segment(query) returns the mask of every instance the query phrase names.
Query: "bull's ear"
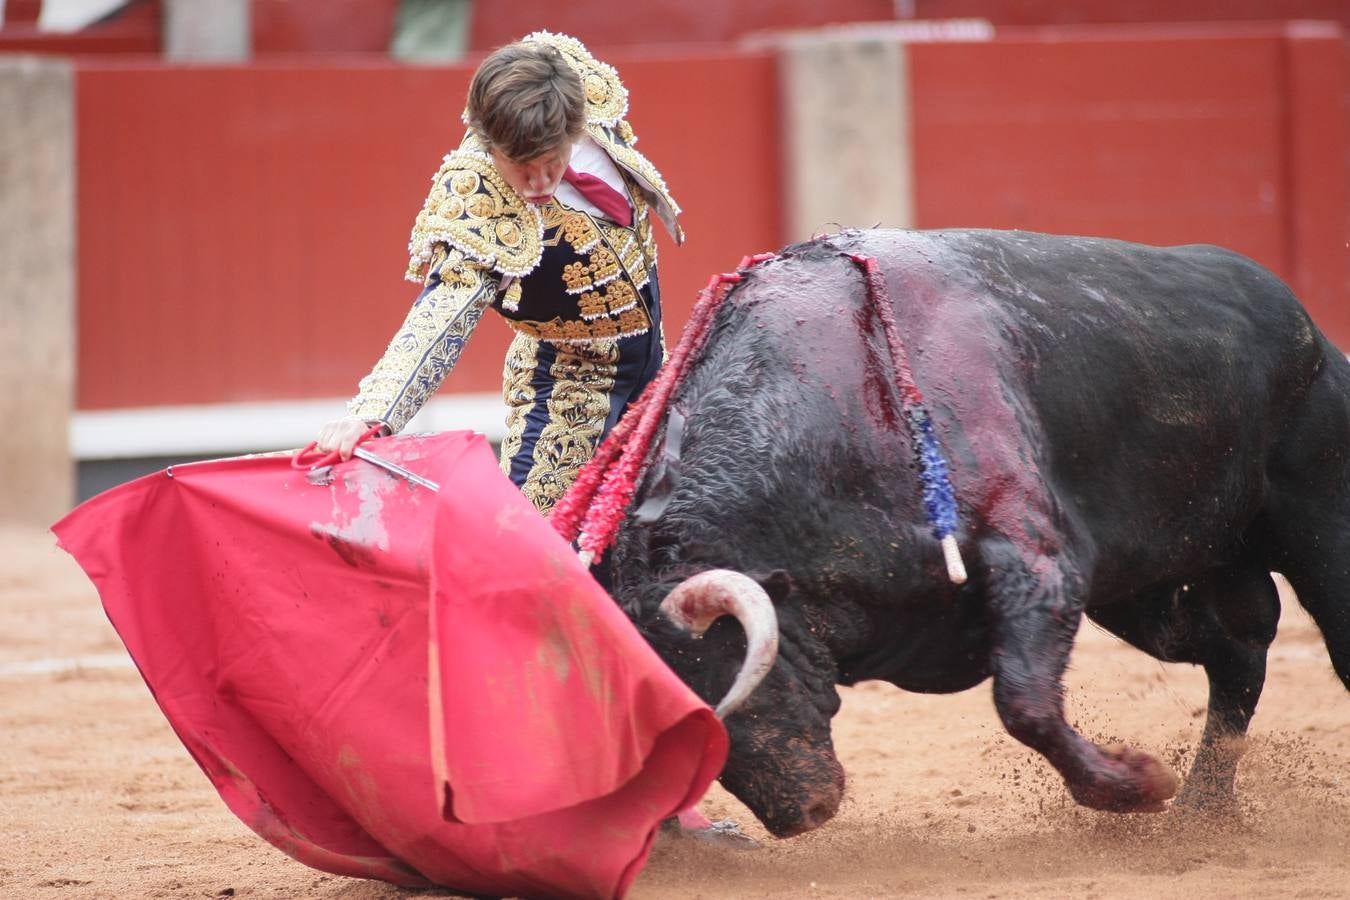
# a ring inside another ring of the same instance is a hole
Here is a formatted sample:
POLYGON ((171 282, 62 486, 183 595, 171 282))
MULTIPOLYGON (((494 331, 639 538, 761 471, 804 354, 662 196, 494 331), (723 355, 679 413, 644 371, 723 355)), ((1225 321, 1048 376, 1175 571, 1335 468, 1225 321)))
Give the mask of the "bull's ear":
POLYGON ((783 569, 773 571, 766 576, 756 579, 776 606, 784 601, 792 589, 792 581, 790 575, 783 569))

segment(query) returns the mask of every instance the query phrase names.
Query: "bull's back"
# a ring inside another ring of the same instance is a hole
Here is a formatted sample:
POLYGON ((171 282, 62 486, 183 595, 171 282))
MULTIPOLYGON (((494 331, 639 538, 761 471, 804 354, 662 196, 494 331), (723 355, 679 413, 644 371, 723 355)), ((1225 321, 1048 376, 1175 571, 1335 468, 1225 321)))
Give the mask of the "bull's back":
POLYGON ((1027 492, 1045 491, 1056 524, 1087 547, 1098 574, 1115 584, 1135 572, 1148 579, 1223 561, 1263 504, 1270 459, 1286 436, 1320 411, 1308 409, 1310 387, 1316 378, 1343 378, 1345 368, 1284 283, 1252 260, 1214 246, 1158 248, 1110 240, 994 231, 952 231, 902 234, 891 263, 911 270, 897 279, 897 311, 912 350, 917 378, 946 407, 969 500, 993 485, 1004 492, 1010 467, 1034 465, 1036 477, 1016 483, 1027 492))

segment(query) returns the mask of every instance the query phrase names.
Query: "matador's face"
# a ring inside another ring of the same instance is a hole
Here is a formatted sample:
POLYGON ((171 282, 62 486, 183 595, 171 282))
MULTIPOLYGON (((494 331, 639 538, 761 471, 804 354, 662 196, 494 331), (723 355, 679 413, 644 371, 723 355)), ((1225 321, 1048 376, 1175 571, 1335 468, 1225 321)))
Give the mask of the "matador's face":
POLYGON ((509 185, 528 202, 538 205, 548 202, 556 191, 571 160, 573 144, 567 141, 528 161, 514 161, 495 148, 489 151, 496 168, 509 185))

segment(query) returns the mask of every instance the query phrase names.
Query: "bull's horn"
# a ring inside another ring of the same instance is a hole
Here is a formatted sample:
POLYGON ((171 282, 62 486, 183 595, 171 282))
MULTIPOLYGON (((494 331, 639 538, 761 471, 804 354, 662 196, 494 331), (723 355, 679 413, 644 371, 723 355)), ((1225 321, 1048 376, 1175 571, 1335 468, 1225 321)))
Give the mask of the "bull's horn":
POLYGON ((738 572, 718 569, 706 571, 685 580, 666 597, 660 608, 670 620, 700 638, 716 619, 726 614, 734 615, 740 622, 747 636, 747 655, 731 688, 716 708, 716 714, 723 719, 738 708, 768 673, 775 661, 778 647, 778 630, 776 614, 771 600, 762 587, 752 579, 738 572))

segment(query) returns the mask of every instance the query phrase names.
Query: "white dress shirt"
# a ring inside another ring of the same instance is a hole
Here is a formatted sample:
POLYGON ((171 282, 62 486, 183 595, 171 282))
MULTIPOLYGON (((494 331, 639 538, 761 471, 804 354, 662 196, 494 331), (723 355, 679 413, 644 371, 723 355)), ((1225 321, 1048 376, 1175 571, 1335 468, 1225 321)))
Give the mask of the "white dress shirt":
MULTIPOLYGON (((576 172, 596 176, 613 188, 632 206, 632 202, 626 185, 616 165, 605 151, 590 136, 584 135, 573 147, 571 166, 576 172)), ((587 200, 580 192, 566 181, 562 181, 554 194, 558 200, 571 208, 583 210, 595 216, 604 218, 604 214, 587 200)))

